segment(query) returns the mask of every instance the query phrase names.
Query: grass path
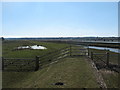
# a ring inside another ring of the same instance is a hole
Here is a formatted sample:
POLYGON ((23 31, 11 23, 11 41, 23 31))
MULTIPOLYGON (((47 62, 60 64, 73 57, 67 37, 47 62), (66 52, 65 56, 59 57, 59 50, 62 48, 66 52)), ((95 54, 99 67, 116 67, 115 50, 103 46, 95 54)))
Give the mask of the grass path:
POLYGON ((97 82, 96 78, 93 72, 93 69, 89 63, 87 62, 85 57, 79 57, 75 58, 65 58, 62 60, 49 66, 35 72, 4 72, 3 83, 3 87, 12 88, 99 88, 99 86, 97 82), (61 86, 59 85, 55 85, 53 84, 58 82, 61 82, 65 84, 61 86), (9 74, 9 78, 8 76, 9 74), (12 84, 11 82, 12 80, 12 84), (14 82, 16 83, 13 83, 14 82))

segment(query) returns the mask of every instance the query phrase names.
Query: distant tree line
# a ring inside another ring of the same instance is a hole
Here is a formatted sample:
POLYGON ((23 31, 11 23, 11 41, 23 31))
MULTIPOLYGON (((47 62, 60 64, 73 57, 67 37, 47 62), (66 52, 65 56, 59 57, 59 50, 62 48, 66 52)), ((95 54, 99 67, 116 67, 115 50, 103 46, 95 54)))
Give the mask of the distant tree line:
POLYGON ((80 40, 83 41, 81 40, 86 41, 120 41, 120 37, 49 37, 45 38, 41 37, 35 38, 7 38, 1 37, 2 40, 8 39, 9 40, 17 40, 15 39, 20 40, 80 40))

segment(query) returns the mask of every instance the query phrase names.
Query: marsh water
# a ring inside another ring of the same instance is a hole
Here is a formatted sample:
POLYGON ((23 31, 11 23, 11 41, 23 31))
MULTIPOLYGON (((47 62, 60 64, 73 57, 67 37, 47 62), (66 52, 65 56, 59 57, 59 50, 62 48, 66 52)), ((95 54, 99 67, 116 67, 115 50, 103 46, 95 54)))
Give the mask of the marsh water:
POLYGON ((120 49, 114 48, 102 47, 91 46, 87 46, 90 48, 103 50, 109 50, 113 52, 120 53, 120 49))
MULTIPOLYGON (((92 46, 84 46, 84 48, 89 48, 102 50, 108 50, 112 52, 119 53, 120 53, 120 49, 116 48, 112 48, 104 47, 92 46)), ((82 45, 78 45, 76 46, 80 46, 82 45)))

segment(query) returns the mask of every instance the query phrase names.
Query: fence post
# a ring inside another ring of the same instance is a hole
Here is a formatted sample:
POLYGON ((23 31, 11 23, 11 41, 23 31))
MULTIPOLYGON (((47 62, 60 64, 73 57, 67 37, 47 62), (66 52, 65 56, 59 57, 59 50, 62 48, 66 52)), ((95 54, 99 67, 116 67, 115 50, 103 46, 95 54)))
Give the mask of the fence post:
POLYGON ((40 57, 36 56, 35 65, 35 70, 36 72, 39 68, 39 58, 40 57))
POLYGON ((4 58, 2 56, 2 70, 4 70, 4 58))
POLYGON ((71 48, 71 44, 70 46, 70 57, 71 55, 72 51, 71 48))
POLYGON ((107 57, 106 58, 106 63, 108 67, 109 65, 109 52, 106 52, 107 57))
POLYGON ((91 58, 93 61, 93 52, 91 52, 91 58))

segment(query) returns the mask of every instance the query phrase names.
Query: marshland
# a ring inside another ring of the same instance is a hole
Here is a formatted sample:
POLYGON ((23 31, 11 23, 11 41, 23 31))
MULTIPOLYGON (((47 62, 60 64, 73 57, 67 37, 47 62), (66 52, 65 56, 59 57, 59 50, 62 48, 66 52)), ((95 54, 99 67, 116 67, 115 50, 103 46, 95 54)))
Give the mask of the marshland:
POLYGON ((83 45, 67 42, 58 42, 52 41, 30 40, 4 40, 3 42, 2 55, 4 60, 3 79, 3 87, 6 88, 21 88, 19 87, 28 88, 76 88, 74 87, 81 88, 85 87, 88 88, 94 88, 105 87, 103 84, 101 87, 100 83, 101 83, 98 78, 96 69, 94 68, 96 67, 98 71, 99 71, 106 86, 107 87, 113 88, 117 88, 118 86, 118 76, 120 67, 118 65, 118 53, 108 50, 93 48, 88 47, 88 45, 82 44, 83 45), (15 48, 23 46, 36 46, 34 45, 45 47, 45 49, 30 49, 26 48, 18 49, 14 50, 15 48), (111 67, 108 67, 101 62, 97 62, 96 64, 96 61, 101 61, 103 60, 106 64, 106 52, 109 52, 109 66, 111 67), (39 67, 36 71, 36 56, 40 57, 39 58, 39 67), (91 58, 91 52, 99 54, 96 58, 95 56, 93 61, 91 58), (59 82, 64 84, 62 85, 54 85, 54 84, 59 82), (31 59, 34 61, 29 63, 31 64, 26 64, 26 62, 31 60, 31 59), (95 67, 93 67, 91 62, 89 61, 92 61, 95 65, 95 67), (104 54, 102 57, 99 53, 104 54), (23 64, 27 65, 26 66, 25 68, 23 64), (112 67, 112 65, 115 66, 116 64, 116 67, 112 67), (22 61, 22 63, 19 62, 22 61), (31 70, 29 71, 26 70, 31 70))

